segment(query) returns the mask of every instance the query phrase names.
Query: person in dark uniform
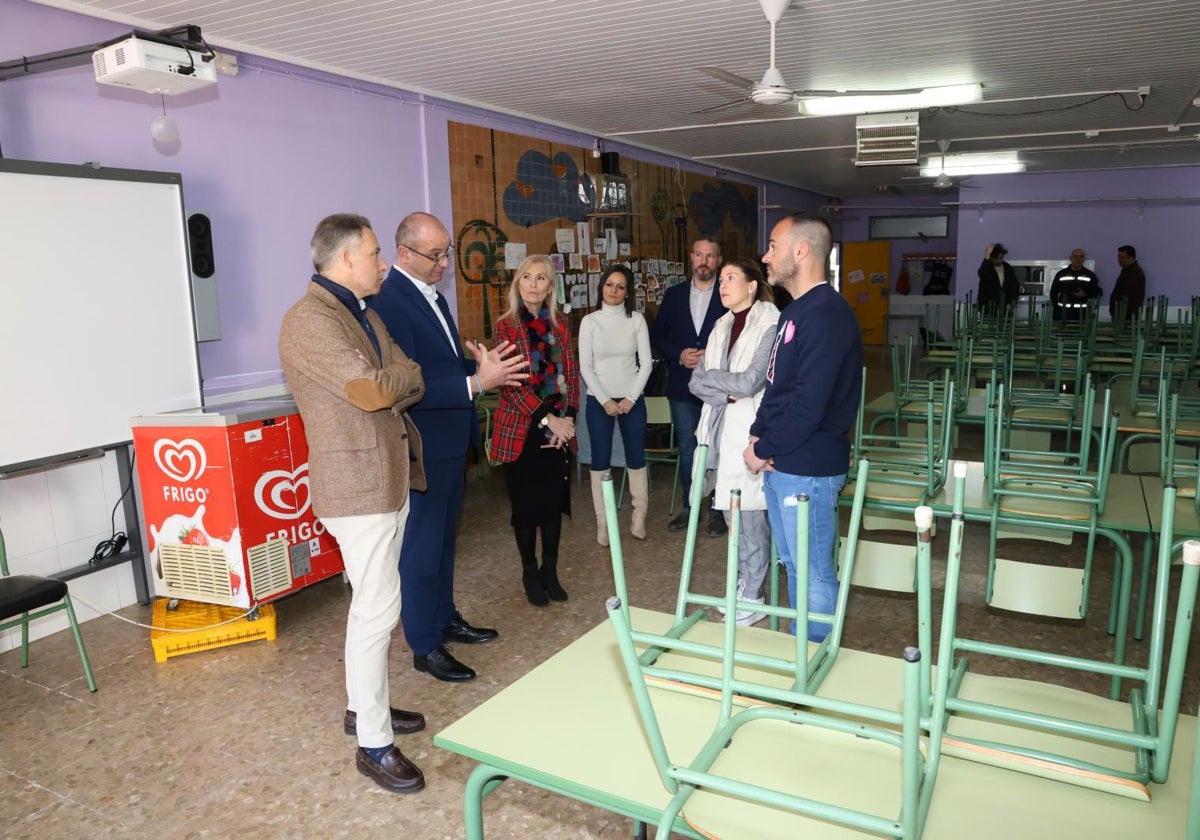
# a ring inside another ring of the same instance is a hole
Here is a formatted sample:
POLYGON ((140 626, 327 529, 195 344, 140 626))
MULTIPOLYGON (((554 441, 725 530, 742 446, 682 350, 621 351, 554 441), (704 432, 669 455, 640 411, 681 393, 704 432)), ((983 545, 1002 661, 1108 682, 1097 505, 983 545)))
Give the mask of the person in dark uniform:
POLYGON ((1071 253, 1069 266, 1058 271, 1054 276, 1049 293, 1049 297, 1053 307, 1053 318, 1057 321, 1074 321, 1081 320, 1090 303, 1100 297, 1102 293, 1097 275, 1083 265, 1086 256, 1084 250, 1076 247, 1071 253))

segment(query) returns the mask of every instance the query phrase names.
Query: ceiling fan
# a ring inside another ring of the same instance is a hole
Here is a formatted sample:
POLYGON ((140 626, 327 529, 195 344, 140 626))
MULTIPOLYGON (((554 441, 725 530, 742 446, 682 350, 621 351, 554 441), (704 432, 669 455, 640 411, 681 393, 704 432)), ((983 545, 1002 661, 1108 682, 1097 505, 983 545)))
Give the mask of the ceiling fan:
POLYGON ((899 94, 918 93, 921 89, 848 90, 793 89, 787 85, 776 65, 775 52, 776 25, 790 4, 791 0, 758 0, 763 12, 770 24, 770 65, 760 81, 755 81, 717 67, 703 66, 695 68, 700 72, 719 80, 743 89, 748 89, 748 94, 743 98, 701 110, 695 113, 703 113, 748 101, 763 105, 777 105, 812 97, 858 96, 884 94, 899 94))
POLYGON ((930 184, 936 189, 948 189, 956 187, 963 189, 977 189, 977 186, 965 183, 970 177, 955 180, 945 173, 945 157, 951 141, 947 139, 938 139, 936 143, 940 153, 940 172, 930 184))

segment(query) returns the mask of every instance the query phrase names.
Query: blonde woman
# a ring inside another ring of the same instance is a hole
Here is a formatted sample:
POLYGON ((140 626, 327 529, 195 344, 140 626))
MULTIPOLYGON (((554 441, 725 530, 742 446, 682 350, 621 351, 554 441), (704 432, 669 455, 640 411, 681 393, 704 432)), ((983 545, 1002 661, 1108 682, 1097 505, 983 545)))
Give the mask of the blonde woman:
MULTIPOLYGON (((762 589, 769 565, 771 535, 761 475, 752 475, 746 468, 742 456, 765 386, 771 350, 774 343, 779 313, 758 263, 738 257, 725 262, 719 272, 719 295, 728 312, 715 322, 703 359, 694 371, 688 388, 704 403, 697 431, 697 442, 709 446, 707 469, 714 471, 716 488, 714 507, 722 511, 727 521, 730 517, 730 490, 741 490, 741 535, 739 543, 738 600, 763 604, 762 589)), ((752 624, 764 618, 764 613, 739 609, 734 619, 741 625, 752 624)))
POLYGON ((491 441, 491 459, 506 465, 505 476, 512 509, 511 520, 522 564, 522 583, 528 600, 535 606, 546 606, 549 600, 564 601, 569 597, 556 576, 562 514, 570 515, 570 460, 578 403, 578 368, 566 316, 559 312, 555 292, 555 270, 548 256, 528 256, 516 270, 508 295, 508 308, 496 323, 496 343, 512 342, 520 356, 529 360, 528 379, 523 383, 501 386, 491 441), (540 567, 536 554, 537 530, 541 530, 542 554, 540 567))

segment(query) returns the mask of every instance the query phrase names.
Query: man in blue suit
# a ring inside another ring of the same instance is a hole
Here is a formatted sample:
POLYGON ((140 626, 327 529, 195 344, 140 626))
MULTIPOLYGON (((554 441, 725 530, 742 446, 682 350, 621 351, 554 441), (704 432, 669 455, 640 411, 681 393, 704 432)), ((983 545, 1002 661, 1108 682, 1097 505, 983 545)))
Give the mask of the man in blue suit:
POLYGON ((445 298, 435 289, 453 258, 449 232, 435 216, 416 212, 403 219, 396 232, 397 260, 370 305, 380 316, 391 337, 420 368, 426 386, 424 396, 409 412, 421 435, 428 478, 428 490, 411 494, 411 510, 400 553, 401 619, 407 641, 413 652, 414 668, 448 682, 473 680, 477 674, 450 654, 444 643, 478 644, 497 638, 495 629, 472 627, 454 605, 453 588, 456 531, 463 501, 466 454, 476 429, 475 396, 484 390, 525 379, 526 360, 513 356, 510 344, 488 351, 484 346, 468 341, 466 354, 445 298))
MULTIPOLYGON (((683 475, 684 509, 667 525, 670 531, 684 530, 688 525, 692 466, 696 443, 695 433, 699 422, 702 404, 688 389, 692 371, 703 358, 706 344, 714 324, 726 311, 716 287, 721 259, 721 247, 714 239, 706 237, 694 241, 691 254, 692 281, 667 288, 651 331, 652 342, 668 365, 667 391, 676 438, 680 451, 680 470, 683 475)), ((709 537, 719 537, 727 531, 723 516, 710 507, 707 532, 709 537)))

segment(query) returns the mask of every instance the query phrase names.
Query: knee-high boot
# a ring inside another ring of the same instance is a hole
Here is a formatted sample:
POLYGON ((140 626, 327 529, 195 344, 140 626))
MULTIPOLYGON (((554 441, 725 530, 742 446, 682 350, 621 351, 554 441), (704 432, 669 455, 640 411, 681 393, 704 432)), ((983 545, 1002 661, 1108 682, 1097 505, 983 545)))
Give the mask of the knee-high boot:
POLYGON ((530 603, 536 606, 546 606, 549 602, 538 568, 538 562, 535 554, 537 531, 536 527, 514 527, 514 532, 521 560, 522 570, 522 582, 525 593, 530 603))
POLYGON ((627 469, 626 473, 632 501, 632 518, 630 532, 636 539, 646 539, 646 521, 648 506, 648 482, 647 467, 638 469, 627 469))
POLYGON ((593 506, 597 521, 597 542, 602 546, 609 546, 606 512, 602 492, 602 483, 604 476, 611 474, 609 470, 590 471, 593 506))
POLYGON ((542 534, 542 561, 540 571, 540 578, 546 596, 553 601, 567 601, 568 595, 557 578, 558 549, 561 533, 561 523, 554 523, 540 526, 542 534))

